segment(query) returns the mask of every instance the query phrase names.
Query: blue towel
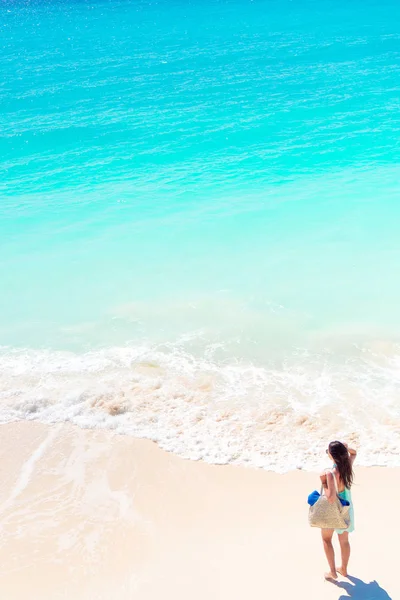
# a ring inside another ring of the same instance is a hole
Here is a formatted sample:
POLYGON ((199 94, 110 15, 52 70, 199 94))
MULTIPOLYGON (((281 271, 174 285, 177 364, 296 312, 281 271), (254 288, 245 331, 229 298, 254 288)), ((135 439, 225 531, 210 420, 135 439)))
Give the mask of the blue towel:
POLYGON ((315 489, 308 497, 308 504, 311 506, 313 506, 318 500, 320 496, 320 493, 316 490, 315 489))
MULTIPOLYGON (((308 497, 308 503, 311 507, 312 506, 317 502, 320 496, 320 493, 316 490, 315 489, 308 497)), ((339 496, 339 499, 343 507, 344 506, 350 506, 350 502, 344 499, 339 496)))

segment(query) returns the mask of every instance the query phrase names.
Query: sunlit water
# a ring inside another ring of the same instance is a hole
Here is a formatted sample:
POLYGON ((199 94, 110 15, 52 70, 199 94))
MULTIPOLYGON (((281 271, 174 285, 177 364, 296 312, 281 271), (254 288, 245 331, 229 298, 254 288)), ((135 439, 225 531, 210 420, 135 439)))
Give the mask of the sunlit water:
POLYGON ((298 466, 313 468, 328 440, 339 435, 360 446, 363 464, 400 464, 400 277, 400 167, 400 6, 397 2, 255 1, 60 2, 3 2, 0 11, 0 135, 0 344, 0 420, 25 418, 49 421, 69 420, 83 426, 102 427, 149 438, 185 456, 217 462, 249 463, 281 471, 298 466))

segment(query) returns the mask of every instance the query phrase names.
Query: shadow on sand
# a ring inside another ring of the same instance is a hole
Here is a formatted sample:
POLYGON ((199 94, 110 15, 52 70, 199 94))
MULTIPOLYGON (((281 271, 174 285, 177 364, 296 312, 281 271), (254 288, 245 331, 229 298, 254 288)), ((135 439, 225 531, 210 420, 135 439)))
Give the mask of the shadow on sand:
POLYGON ((380 587, 376 580, 369 583, 367 583, 355 577, 349 576, 347 581, 334 582, 336 586, 346 591, 347 595, 343 595, 337 600, 347 600, 350 598, 354 600, 393 600, 384 589, 380 587))

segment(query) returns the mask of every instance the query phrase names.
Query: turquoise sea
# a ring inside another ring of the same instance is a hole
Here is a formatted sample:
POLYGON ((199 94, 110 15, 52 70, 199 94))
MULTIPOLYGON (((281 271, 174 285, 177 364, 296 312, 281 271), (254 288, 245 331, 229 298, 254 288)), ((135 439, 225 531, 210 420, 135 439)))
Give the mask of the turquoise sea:
POLYGON ((400 4, 394 0, 318 0, 206 0, 3 1, 0 14, 0 420, 37 419, 46 422, 66 421, 149 438, 182 455, 217 462, 247 463, 281 471, 296 467, 314 468, 328 440, 340 436, 359 446, 363 464, 400 465, 400 30, 400 4))

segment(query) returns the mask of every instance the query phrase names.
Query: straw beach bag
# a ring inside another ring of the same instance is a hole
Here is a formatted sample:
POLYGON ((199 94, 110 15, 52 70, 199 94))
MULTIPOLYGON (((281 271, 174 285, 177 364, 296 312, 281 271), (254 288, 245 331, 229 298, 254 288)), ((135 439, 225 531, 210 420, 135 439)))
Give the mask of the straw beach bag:
POLYGON ((350 514, 349 512, 350 506, 342 506, 338 496, 338 491, 336 478, 333 473, 333 476, 336 492, 335 502, 330 503, 327 498, 323 493, 323 485, 321 488, 320 496, 316 503, 309 508, 309 524, 311 527, 315 527, 323 529, 348 529, 350 522, 350 514))

